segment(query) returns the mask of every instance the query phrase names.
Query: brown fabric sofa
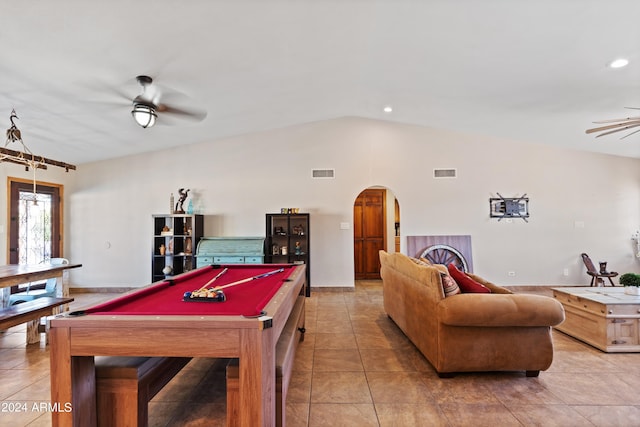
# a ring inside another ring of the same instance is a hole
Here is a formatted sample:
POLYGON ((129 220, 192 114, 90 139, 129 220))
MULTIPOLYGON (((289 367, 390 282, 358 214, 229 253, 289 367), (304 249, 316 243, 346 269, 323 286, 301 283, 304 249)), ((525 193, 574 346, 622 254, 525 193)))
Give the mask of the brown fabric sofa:
POLYGON ((553 358, 553 346, 550 328, 564 321, 564 310, 561 304, 552 298, 536 295, 514 294, 473 274, 468 275, 491 290, 492 294, 459 294, 445 298, 440 275, 448 270, 442 265, 419 265, 406 255, 380 251, 384 309, 389 316, 430 362, 442 378, 457 372, 498 371, 526 371, 527 376, 537 376, 540 370, 548 370, 553 358))

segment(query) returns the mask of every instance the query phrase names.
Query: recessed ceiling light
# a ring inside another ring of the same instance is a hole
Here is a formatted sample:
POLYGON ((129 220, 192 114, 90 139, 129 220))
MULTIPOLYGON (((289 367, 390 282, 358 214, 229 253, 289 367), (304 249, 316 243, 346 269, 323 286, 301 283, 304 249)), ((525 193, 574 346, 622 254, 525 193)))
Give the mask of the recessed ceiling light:
POLYGON ((621 68, 627 66, 629 62, 627 59, 623 58, 619 58, 611 62, 609 65, 610 68, 615 68, 613 69, 621 68))
POLYGON ((384 105, 383 111, 386 113, 391 113, 393 110, 392 106, 388 105, 386 105, 385 107, 384 105))

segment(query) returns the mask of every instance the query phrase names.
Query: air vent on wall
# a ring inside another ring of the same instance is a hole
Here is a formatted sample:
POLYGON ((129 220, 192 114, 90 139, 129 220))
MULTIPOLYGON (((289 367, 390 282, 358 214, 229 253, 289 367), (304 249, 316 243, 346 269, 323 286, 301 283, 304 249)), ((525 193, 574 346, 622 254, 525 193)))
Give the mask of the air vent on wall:
POLYGON ((457 176, 457 170, 455 169, 434 169, 434 173, 433 177, 436 178, 456 178, 457 176))
POLYGON ((335 178, 335 169, 313 169, 312 172, 312 178, 316 179, 317 178, 327 178, 332 179, 330 178, 335 178))

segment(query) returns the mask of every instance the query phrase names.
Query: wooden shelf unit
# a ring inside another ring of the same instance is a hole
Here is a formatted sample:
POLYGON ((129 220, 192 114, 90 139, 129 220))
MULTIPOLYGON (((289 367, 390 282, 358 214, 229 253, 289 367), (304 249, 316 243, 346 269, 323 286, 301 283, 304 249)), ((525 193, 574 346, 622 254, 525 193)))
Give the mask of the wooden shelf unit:
POLYGON ((189 214, 153 215, 152 278, 152 283, 196 268, 196 261, 195 257, 196 247, 199 241, 203 236, 203 227, 204 219, 203 215, 189 214), (171 272, 167 274, 163 271, 167 266, 171 268, 171 272), (165 227, 170 228, 169 232, 162 231, 165 227), (161 253, 161 246, 164 246, 164 254, 161 253))
POLYGON ((265 263, 281 263, 306 264, 306 283, 304 289, 305 296, 310 297, 310 217, 308 213, 293 213, 291 214, 266 214, 266 229, 265 248, 264 252, 265 258, 265 263))

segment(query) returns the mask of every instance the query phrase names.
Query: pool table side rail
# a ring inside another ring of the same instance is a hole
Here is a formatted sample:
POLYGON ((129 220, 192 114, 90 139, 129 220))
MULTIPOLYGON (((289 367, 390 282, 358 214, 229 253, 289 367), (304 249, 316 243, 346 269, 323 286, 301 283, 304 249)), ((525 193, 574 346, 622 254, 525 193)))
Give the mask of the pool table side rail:
MULTIPOLYGON (((233 315, 142 315, 116 314, 111 315, 99 314, 75 314, 76 312, 59 314, 51 320, 51 327, 79 326, 91 328, 95 327, 99 328, 104 327, 104 322, 110 322, 110 326, 126 328, 135 327, 156 328, 165 329, 168 325, 175 326, 179 324, 187 329, 210 327, 259 328, 262 321, 257 317, 248 317, 233 315)), ((299 292, 304 285, 305 277, 305 265, 300 265, 289 275, 289 280, 285 281, 264 309, 266 316, 273 317, 277 314, 278 310, 282 310, 282 304, 295 304, 295 298, 290 302, 283 297, 288 295, 291 288, 296 287, 299 292)), ((294 296, 298 295, 293 291, 294 296)))

